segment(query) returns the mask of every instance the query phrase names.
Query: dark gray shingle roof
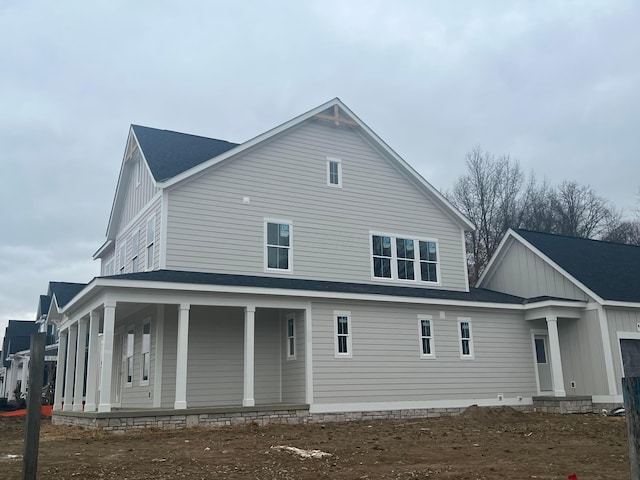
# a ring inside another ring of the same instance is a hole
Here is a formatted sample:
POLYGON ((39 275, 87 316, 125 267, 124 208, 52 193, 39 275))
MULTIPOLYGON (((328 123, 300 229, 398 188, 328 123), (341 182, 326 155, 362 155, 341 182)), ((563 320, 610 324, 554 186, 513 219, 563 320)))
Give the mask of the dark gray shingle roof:
POLYGON ((237 146, 237 144, 221 140, 165 130, 161 130, 137 125, 132 125, 133 130, 155 180, 160 181, 171 178, 189 169, 221 154, 237 146))
POLYGON ((622 244, 523 230, 516 230, 517 234, 533 245, 576 279, 605 300, 640 302, 640 278, 638 274, 640 270, 640 247, 622 244))
POLYGON ((5 330, 5 334, 3 342, 2 353, 3 366, 7 367, 11 365, 6 359, 8 355, 30 348, 30 336, 38 331, 38 327, 35 321, 19 320, 9 320, 8 325, 5 330))
POLYGON ((519 305, 523 303, 523 298, 484 289, 473 288, 468 292, 432 289, 421 287, 392 286, 382 285, 309 280, 212 273, 191 272, 168 270, 150 271, 104 277, 109 279, 124 280, 157 281, 161 282, 203 284, 269 288, 348 293, 382 295, 467 301, 491 303, 498 303, 519 305))
POLYGON ((80 283, 58 282, 49 282, 49 290, 52 296, 55 296, 57 301, 58 306, 61 308, 63 307, 84 288, 86 287, 86 284, 80 283))

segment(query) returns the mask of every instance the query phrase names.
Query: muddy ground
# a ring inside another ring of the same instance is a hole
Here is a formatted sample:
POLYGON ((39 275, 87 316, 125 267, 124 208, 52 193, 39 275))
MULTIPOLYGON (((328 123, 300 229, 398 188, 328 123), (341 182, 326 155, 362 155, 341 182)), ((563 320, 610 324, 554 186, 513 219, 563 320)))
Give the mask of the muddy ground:
MULTIPOLYGON (((420 420, 361 422, 297 426, 284 425, 210 428, 196 428, 175 431, 143 430, 120 435, 54 426, 46 419, 42 424, 38 478, 47 479, 320 479, 325 478, 358 479, 565 479, 575 473, 580 480, 599 479, 629 479, 629 471, 625 418, 604 417, 599 415, 575 415, 525 414, 509 409, 481 409, 473 407, 461 416, 420 420), (303 458, 296 452, 279 447, 294 447, 307 450, 315 449, 331 455, 320 458, 303 458)), ((0 478, 10 480, 21 478, 24 420, 0 419, 0 478)))

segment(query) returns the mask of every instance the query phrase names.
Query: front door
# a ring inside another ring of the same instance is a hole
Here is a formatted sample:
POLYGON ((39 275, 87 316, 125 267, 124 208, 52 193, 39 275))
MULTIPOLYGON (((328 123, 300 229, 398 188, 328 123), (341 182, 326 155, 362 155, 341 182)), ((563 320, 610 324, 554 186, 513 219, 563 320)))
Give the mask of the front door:
POLYGON ((548 337, 545 335, 535 335, 534 338, 536 363, 539 383, 540 392, 549 392, 553 390, 552 381, 551 368, 548 356, 548 337))

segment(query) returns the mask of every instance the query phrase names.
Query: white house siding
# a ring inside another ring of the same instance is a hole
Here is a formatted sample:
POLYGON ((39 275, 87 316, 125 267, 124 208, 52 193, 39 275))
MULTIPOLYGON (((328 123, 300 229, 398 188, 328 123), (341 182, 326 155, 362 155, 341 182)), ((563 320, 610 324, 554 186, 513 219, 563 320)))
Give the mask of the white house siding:
POLYGON ((532 298, 545 295, 582 300, 589 300, 586 294, 533 252, 516 240, 511 240, 511 243, 504 255, 499 265, 494 265, 494 272, 492 276, 485 279, 482 283, 481 287, 527 298, 532 298))
POLYGON ((281 324, 282 376, 282 402, 290 404, 305 402, 305 342, 304 319, 304 313, 295 312, 295 359, 287 359, 287 314, 282 316, 281 324))
POLYGON ((177 324, 178 310, 176 305, 166 305, 165 308, 163 332, 163 348, 162 373, 161 408, 173 408, 175 400, 177 344, 177 324))
MULTIPOLYGON (((115 250, 113 246, 111 248, 103 253, 101 259, 101 270, 100 268, 101 275, 105 275, 107 274, 106 269, 106 264, 110 261, 114 261, 115 259, 115 250)), ((115 272, 115 265, 113 271, 115 272)))
POLYGON ((344 125, 337 127, 327 122, 309 121, 263 145, 170 190, 168 194, 168 212, 166 266, 170 269, 264 275, 264 218, 289 220, 293 222, 293 275, 298 278, 379 283, 372 279, 369 231, 438 239, 442 288, 464 290, 466 286, 461 228, 430 198, 365 141, 357 129, 344 125), (339 157, 342 162, 342 188, 327 186, 327 156, 339 157), (243 204, 243 197, 249 197, 250 204, 243 204))
POLYGON ((583 312, 581 319, 559 319, 558 328, 563 369, 564 387, 568 395, 608 395, 608 387, 604 359, 603 345, 601 339, 599 322, 597 309, 583 312), (571 381, 575 381, 575 388, 571 387, 571 381))
POLYGON ((155 346, 156 330, 155 326, 156 318, 155 307, 149 306, 128 317, 123 318, 118 321, 117 329, 123 336, 122 357, 119 363, 122 373, 121 404, 122 408, 150 408, 153 404, 153 398, 154 384, 156 380, 154 360, 155 356, 155 346), (148 321, 151 323, 150 368, 148 385, 142 385, 142 338, 143 324, 148 321), (132 326, 134 330, 133 380, 129 387, 126 383, 126 351, 127 332, 132 326))
POLYGON ((153 183, 153 179, 146 165, 141 157, 139 148, 137 149, 132 158, 125 164, 123 174, 123 181, 119 186, 120 189, 124 189, 122 208, 118 221, 118 231, 122 230, 148 203, 159 190, 153 183), (138 160, 143 162, 141 180, 140 184, 136 184, 134 166, 138 160), (129 173, 127 176, 125 172, 129 173))
POLYGON ((622 393, 621 380, 623 374, 621 354, 618 333, 621 332, 630 333, 635 335, 639 334, 638 324, 640 323, 640 310, 611 308, 606 309, 613 361, 618 394, 622 393))
POLYGON ((474 399, 497 399, 497 394, 503 394, 505 398, 530 397, 536 393, 536 381, 529 324, 522 319, 521 313, 477 308, 473 310, 415 306, 369 302, 313 302, 314 404, 345 404, 367 402, 422 401, 474 399), (334 310, 351 312, 352 358, 335 358, 333 315, 334 310), (418 314, 432 315, 435 355, 433 359, 420 358, 418 314), (460 355, 458 316, 471 318, 475 359, 461 359, 460 355))
POLYGON ((115 257, 114 270, 115 274, 132 272, 133 236, 136 231, 139 231, 138 259, 138 271, 142 271, 158 268, 159 262, 161 235, 160 236, 161 210, 161 201, 158 197, 147 209, 147 213, 138 217, 138 219, 117 235, 114 253, 115 257), (154 263, 151 269, 147 266, 147 244, 146 240, 147 222, 152 216, 155 218, 154 263), (124 271, 120 272, 120 261, 119 256, 121 243, 126 242, 126 262, 124 271))

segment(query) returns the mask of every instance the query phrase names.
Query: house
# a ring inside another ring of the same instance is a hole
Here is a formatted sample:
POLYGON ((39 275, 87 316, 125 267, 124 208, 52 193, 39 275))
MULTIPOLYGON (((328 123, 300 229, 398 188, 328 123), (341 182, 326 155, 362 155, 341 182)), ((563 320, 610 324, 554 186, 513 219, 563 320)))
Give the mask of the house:
POLYGON ((145 426, 167 427, 277 421, 297 422, 451 414, 472 405, 510 405, 527 410, 541 394, 570 403, 556 376, 561 355, 557 332, 565 323, 550 316, 581 309, 586 302, 573 297, 469 287, 464 236, 474 226, 339 99, 334 99, 241 144, 134 125, 130 128, 104 242, 93 257, 101 263, 101 277, 53 295, 47 319, 57 325, 59 344, 53 421, 93 428, 124 429, 145 426), (535 353, 536 332, 547 325, 554 384, 543 382, 535 353))
POLYGON ((0 375, 3 379, 2 388, 0 391, 0 397, 10 400, 14 400, 14 392, 18 387, 22 395, 26 394, 28 373, 28 364, 29 358, 25 353, 30 349, 30 340, 31 334, 37 332, 37 326, 34 321, 20 320, 9 320, 8 325, 5 330, 2 348, 1 366, 2 370, 0 375))
POLYGON ((640 247, 522 230, 509 230, 478 282, 479 287, 497 290, 514 295, 540 299, 547 298, 550 303, 544 320, 529 319, 534 335, 537 375, 540 391, 554 391, 556 395, 591 396, 593 403, 622 403, 621 377, 640 375, 640 296, 637 273, 640 269, 640 247), (570 304, 553 306, 551 302, 560 298, 570 300, 570 304))

